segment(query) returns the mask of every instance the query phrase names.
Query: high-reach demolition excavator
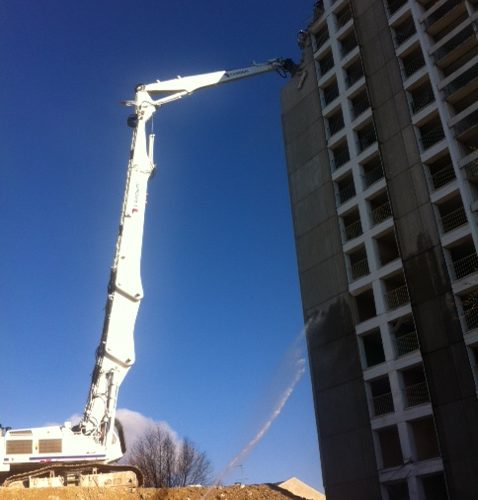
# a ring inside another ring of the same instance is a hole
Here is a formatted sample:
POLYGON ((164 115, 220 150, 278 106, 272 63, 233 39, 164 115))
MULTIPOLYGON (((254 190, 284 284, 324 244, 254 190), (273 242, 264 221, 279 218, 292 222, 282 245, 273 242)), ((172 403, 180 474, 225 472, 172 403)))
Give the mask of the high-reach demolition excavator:
POLYGON ((61 425, 19 429, 0 427, 0 479, 3 486, 22 487, 51 487, 71 485, 91 486, 142 485, 141 472, 132 466, 116 464, 126 451, 121 423, 115 418, 119 387, 135 360, 134 345, 134 325, 143 292, 140 271, 141 251, 148 181, 155 168, 153 157, 154 134, 146 135, 146 125, 159 107, 190 94, 197 90, 277 70, 282 76, 295 72, 295 64, 289 59, 275 59, 267 62, 240 69, 202 74, 136 86, 135 100, 124 103, 135 108, 135 113, 128 118, 128 124, 133 130, 131 147, 117 241, 109 282, 103 330, 98 348, 86 405, 80 422, 73 426, 68 422, 61 425))

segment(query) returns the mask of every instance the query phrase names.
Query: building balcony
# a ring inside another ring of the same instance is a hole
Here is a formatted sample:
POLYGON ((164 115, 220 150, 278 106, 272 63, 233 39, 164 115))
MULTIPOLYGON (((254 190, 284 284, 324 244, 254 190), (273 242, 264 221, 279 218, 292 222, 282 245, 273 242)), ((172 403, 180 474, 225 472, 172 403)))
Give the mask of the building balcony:
POLYGON ((373 144, 377 141, 375 131, 375 129, 372 122, 356 132, 359 152, 362 152, 373 144))
POLYGON ((443 89, 446 98, 449 103, 453 104, 458 100, 464 96, 471 94, 477 91, 478 87, 478 63, 471 66, 450 81, 443 89))
POLYGON ((407 3, 407 0, 386 0, 386 5, 389 16, 391 16, 403 6, 407 3))
POLYGON ((369 381, 368 385, 371 396, 372 410, 374 416, 378 416, 393 412, 394 410, 393 398, 391 390, 390 383, 388 376, 382 376, 382 377, 369 381))
POLYGON ((441 32, 443 33, 447 27, 453 26, 453 22, 463 14, 466 10, 464 2, 461 0, 442 0, 435 3, 431 8, 426 11, 422 17, 422 21, 426 30, 431 36, 441 32))
POLYGON ((425 377, 423 366, 420 364, 399 371, 402 382, 402 392, 404 396, 405 404, 406 408, 417 406, 429 402, 430 399, 425 377))
POLYGON ((413 20, 410 16, 406 21, 397 26, 393 28, 395 44, 397 48, 405 42, 416 33, 416 29, 413 20))
POLYGON ((478 306, 470 309, 466 310, 462 316, 462 322, 464 333, 467 333, 477 328, 478 328, 478 306))
MULTIPOLYGON (((381 428, 374 432, 377 438, 377 442, 378 446, 377 451, 377 458, 381 475, 387 469, 391 469, 389 473, 396 483, 397 477, 397 472, 402 475, 408 471, 403 469, 404 460, 400 442, 400 438, 397 426, 393 425, 385 428, 381 428)), ((404 497, 398 496, 387 496, 388 499, 404 500, 410 497, 408 495, 404 497)), ((394 488, 392 493, 396 493, 396 488, 394 488)), ((390 492, 389 488, 386 489, 390 492)))
POLYGON ((466 213, 462 205, 460 207, 445 213, 441 216, 441 223, 444 234, 445 233, 449 232, 467 223, 467 218, 466 213))
POLYGON ((344 225, 344 229, 345 239, 348 241, 355 238, 359 236, 363 233, 362 227, 360 219, 359 219, 355 221, 345 226, 344 225))
POLYGON ((453 261, 453 267, 455 275, 455 279, 460 279, 466 276, 474 273, 478 271, 478 257, 475 251, 466 256, 459 259, 453 261))
POLYGON ((322 77, 323 76, 331 70, 334 66, 334 61, 332 53, 329 50, 325 55, 318 60, 318 66, 320 75, 318 76, 322 77))
POLYGON ((395 352, 397 357, 400 357, 415 351, 419 349, 419 344, 415 324, 413 318, 410 316, 401 317, 388 324, 389 328, 395 343, 395 352))
POLYGON ((379 416, 395 412, 394 411, 394 406, 392 393, 381 394, 372 398, 372 404, 374 416, 379 416))
POLYGON ((322 99, 324 107, 328 105, 336 99, 339 95, 339 91, 337 83, 334 81, 329 85, 325 87, 322 88, 322 99))
POLYGON ((367 259, 368 258, 364 258, 350 265, 351 276, 353 281, 357 280, 358 279, 369 274, 369 267, 367 259))
POLYGON ((415 351, 419 349, 419 344, 417 334, 418 333, 414 330, 400 336, 396 335, 395 338, 395 345, 397 357, 400 357, 415 351))
POLYGON ((334 114, 327 118, 327 124, 328 128, 329 136, 331 136, 335 134, 344 128, 344 123, 343 116, 341 111, 338 111, 340 112, 334 114))
POLYGON ((354 119, 356 118, 366 111, 370 106, 368 97, 366 91, 365 91, 352 98, 351 101, 352 114, 354 119))
POLYGON ((352 87, 352 86, 364 76, 362 67, 360 59, 358 59, 351 64, 345 68, 345 78, 348 88, 352 87))
POLYGON ((341 181, 339 184, 339 188, 337 194, 339 206, 340 205, 344 203, 355 196, 356 192, 355 187, 352 179, 351 181, 343 183, 341 181))
POLYGON ((445 137, 443 129, 440 123, 435 123, 431 124, 428 124, 419 128, 420 138, 420 144, 423 151, 428 149, 437 143, 441 141, 445 137))
POLYGON ((388 201, 376 207, 371 210, 371 218, 374 225, 379 224, 392 216, 391 207, 389 201, 388 201))
POLYGON ((364 356, 363 359, 367 368, 383 363, 385 360, 385 356, 380 331, 381 330, 377 329, 359 336, 361 344, 363 348, 363 352, 364 356))
POLYGON ((462 326, 464 333, 469 333, 469 332, 478 328, 478 291, 473 289, 470 293, 465 294, 460 297, 463 313, 461 317, 462 326))
POLYGON ((466 174, 467 179, 472 183, 477 184, 478 182, 478 158, 471 161, 464 166, 464 167, 466 174))
POLYGON ((349 161, 350 159, 349 152, 346 141, 331 150, 332 152, 332 164, 333 170, 336 170, 349 161))
POLYGON ((356 41, 354 33, 353 32, 339 41, 340 45, 340 48, 342 57, 344 57, 357 47, 357 41, 356 41))
POLYGON ((428 80, 424 85, 412 90, 410 93, 410 101, 413 114, 417 113, 433 102, 435 101, 433 90, 428 80))
POLYGON ((326 24, 319 32, 314 35, 315 50, 317 51, 318 50, 326 44, 329 39, 329 34, 326 24))
POLYGON ((420 47, 401 59, 402 63, 403 73, 405 78, 409 78, 414 74, 420 69, 425 66, 425 61, 422 53, 420 47))
POLYGON ((472 25, 468 25, 459 31, 449 40, 437 48, 433 54, 433 57, 438 67, 446 74, 450 74, 457 69, 454 64, 457 61, 460 66, 462 63, 461 59, 466 53, 466 58, 467 60, 471 59, 472 55, 476 55, 478 48, 478 44, 475 32, 472 25))
POLYGON ((432 186, 434 190, 438 189, 444 186, 456 178, 454 170, 451 163, 437 170, 432 172, 430 176, 432 186))
POLYGON ((381 164, 369 170, 364 172, 362 176, 364 186, 367 188, 374 184, 376 182, 383 178, 384 176, 383 170, 381 164))
POLYGON ((472 237, 468 236, 451 246, 446 248, 447 260, 451 264, 452 276, 451 276, 453 280, 458 280, 475 273, 478 271, 478 259, 472 237))
POLYGON ((385 294, 385 299, 388 309, 395 309, 410 302, 408 291, 406 284, 397 287, 393 289, 388 290, 385 294))
POLYGON ((335 14, 336 24, 337 30, 338 30, 346 25, 352 18, 352 14, 350 9, 347 4, 347 7, 341 10, 335 14))
POLYGON ((320 18, 324 13, 324 9, 323 0, 318 0, 316 1, 315 1, 313 9, 313 15, 314 21, 320 18))
POLYGON ((426 382, 425 381, 410 385, 404 388, 404 394, 406 403, 406 407, 412 407, 426 403, 428 403, 430 400, 429 394, 426 382))
POLYGON ((463 118, 454 126, 455 136, 460 142, 472 150, 476 149, 478 142, 478 109, 476 109, 463 118))
POLYGON ((379 262, 381 266, 385 266, 390 263, 394 261, 400 257, 397 243, 394 230, 392 229, 378 235, 374 237, 376 252, 379 262))

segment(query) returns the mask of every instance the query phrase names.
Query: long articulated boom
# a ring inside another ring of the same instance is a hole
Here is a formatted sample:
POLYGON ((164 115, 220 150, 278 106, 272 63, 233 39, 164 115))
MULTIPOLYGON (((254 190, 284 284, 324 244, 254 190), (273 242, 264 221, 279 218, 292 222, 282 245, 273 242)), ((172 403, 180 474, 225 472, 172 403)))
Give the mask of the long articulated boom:
POLYGON ((146 113, 144 119, 139 121, 133 132, 130 157, 116 249, 110 277, 103 330, 101 340, 97 350, 97 356, 86 406, 80 426, 82 433, 88 435, 93 434, 101 443, 106 445, 115 416, 118 388, 135 360, 133 331, 138 310, 143 294, 140 271, 141 253, 148 180, 154 169, 152 153, 154 137, 150 136, 148 148, 145 127, 146 113))
MULTIPOLYGON (((295 64, 290 59, 275 59, 265 63, 231 71, 220 71, 136 86, 135 101, 126 101, 127 105, 135 107, 135 113, 127 121, 133 129, 133 134, 117 242, 109 283, 104 324, 84 413, 79 424, 73 427, 68 422, 63 425, 15 430, 0 427, 0 472, 7 475, 13 471, 18 472, 6 480, 4 484, 32 484, 33 479, 39 482, 55 476, 62 485, 61 476, 69 474, 73 466, 75 471, 97 479, 98 471, 103 475, 108 470, 115 474, 111 465, 109 470, 104 465, 118 460, 124 452, 122 433, 115 430, 115 418, 119 386, 135 361, 134 342, 134 327, 143 291, 141 280, 140 265, 148 181, 155 168, 153 158, 154 134, 146 135, 146 125, 159 107, 190 94, 197 90, 277 70, 282 76, 295 71, 295 64), (90 469, 76 465, 90 463, 90 469), (44 468, 45 462, 54 464, 44 468)), ((129 467, 128 474, 139 475, 129 467)))
POLYGON ((293 71, 294 65, 291 60, 275 59, 265 63, 231 71, 220 71, 136 86, 135 100, 126 102, 127 105, 134 106, 136 113, 128 122, 134 129, 118 238, 110 280, 102 338, 97 351, 97 357, 87 402, 80 428, 83 433, 88 435, 93 434, 101 443, 106 444, 113 429, 118 391, 120 385, 135 359, 134 348, 134 325, 140 302, 143 296, 140 273, 141 250, 147 189, 147 183, 154 169, 153 156, 153 144, 154 136, 150 135, 147 143, 146 124, 160 106, 189 95, 197 90, 249 77, 276 70, 282 73, 293 71))

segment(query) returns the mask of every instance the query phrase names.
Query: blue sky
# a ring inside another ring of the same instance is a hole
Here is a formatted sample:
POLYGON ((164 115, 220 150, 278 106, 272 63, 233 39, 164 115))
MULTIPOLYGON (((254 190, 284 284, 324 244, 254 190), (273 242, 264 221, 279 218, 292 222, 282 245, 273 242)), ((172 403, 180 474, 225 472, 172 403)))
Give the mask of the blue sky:
MULTIPOLYGON (((102 324, 107 282, 114 249, 130 141, 126 118, 130 111, 119 103, 132 97, 135 84, 223 69, 233 69, 275 57, 299 57, 295 34, 309 22, 312 0, 164 2, 158 0, 83 2, 6 0, 0 18, 0 44, 2 48, 0 145, 3 159, 0 171, 0 195, 2 228, 0 302, 2 381, 1 424, 19 427, 60 422, 83 409, 102 324)), ((145 293, 136 327, 136 362, 120 390, 119 405, 157 421, 166 421, 180 436, 187 436, 207 453, 218 473, 260 427, 286 374, 278 368, 303 327, 280 120, 280 90, 286 82, 274 73, 203 91, 159 110, 155 116, 157 173, 150 183, 146 220, 142 274, 145 293)), ((224 481, 268 482, 284 480, 293 474, 321 490, 322 486, 309 377, 306 372, 273 427, 239 468, 224 481)))

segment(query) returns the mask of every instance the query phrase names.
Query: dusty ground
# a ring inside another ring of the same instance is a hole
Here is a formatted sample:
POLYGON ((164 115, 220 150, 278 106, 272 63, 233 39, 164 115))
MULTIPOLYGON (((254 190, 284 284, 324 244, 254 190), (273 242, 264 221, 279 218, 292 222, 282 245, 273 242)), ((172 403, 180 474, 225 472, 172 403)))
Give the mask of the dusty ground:
POLYGON ((199 488, 195 487, 162 489, 142 488, 135 489, 123 488, 87 488, 71 487, 62 489, 52 488, 37 489, 33 490, 0 488, 0 500, 107 500, 216 500, 249 500, 253 499, 264 500, 287 500, 300 498, 273 485, 249 485, 247 486, 234 486, 207 488, 199 488))

